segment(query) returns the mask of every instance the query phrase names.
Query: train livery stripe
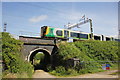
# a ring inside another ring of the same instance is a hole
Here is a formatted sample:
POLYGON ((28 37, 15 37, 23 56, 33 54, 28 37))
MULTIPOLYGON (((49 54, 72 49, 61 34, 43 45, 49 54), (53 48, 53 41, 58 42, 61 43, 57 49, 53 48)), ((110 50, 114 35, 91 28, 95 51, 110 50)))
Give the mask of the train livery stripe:
POLYGON ((89 40, 85 38, 84 38, 80 38, 80 40, 89 40))
POLYGON ((64 38, 64 30, 62 30, 62 35, 63 33, 62 38, 64 38))
POLYGON ((47 27, 46 34, 46 36, 49 32, 49 27, 47 27))
POLYGON ((46 34, 45 36, 50 37, 55 37, 54 33, 53 33, 55 28, 47 27, 46 34))

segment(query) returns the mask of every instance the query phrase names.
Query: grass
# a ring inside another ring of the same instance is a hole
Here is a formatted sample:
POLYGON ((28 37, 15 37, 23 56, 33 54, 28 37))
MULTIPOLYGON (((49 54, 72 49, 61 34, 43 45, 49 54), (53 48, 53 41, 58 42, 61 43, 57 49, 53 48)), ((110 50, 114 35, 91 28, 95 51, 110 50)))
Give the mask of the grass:
MULTIPOLYGON (((86 72, 82 71, 85 73, 79 72, 77 72, 73 69, 68 70, 70 71, 65 71, 63 68, 64 67, 59 67, 60 69, 59 70, 62 68, 62 70, 58 72, 55 71, 57 70, 53 70, 49 72, 51 74, 58 77, 71 77, 80 75, 85 74, 92 74, 100 72, 104 72, 108 70, 103 70, 102 67, 98 69, 96 69, 86 72)), ((118 65, 115 65, 111 67, 110 66, 110 70, 118 70, 118 65)), ((114 75, 118 74, 118 72, 116 72, 110 75, 114 75)), ((119 73, 119 74, 120 74, 120 73, 119 73)))
POLYGON ((14 74, 12 73, 8 73, 7 75, 3 75, 2 78, 30 78, 32 77, 28 77, 27 73, 25 73, 19 74, 21 73, 17 74, 19 73, 14 74))
POLYGON ((116 71, 118 72, 115 72, 109 75, 116 75, 120 74, 120 72, 116 71))

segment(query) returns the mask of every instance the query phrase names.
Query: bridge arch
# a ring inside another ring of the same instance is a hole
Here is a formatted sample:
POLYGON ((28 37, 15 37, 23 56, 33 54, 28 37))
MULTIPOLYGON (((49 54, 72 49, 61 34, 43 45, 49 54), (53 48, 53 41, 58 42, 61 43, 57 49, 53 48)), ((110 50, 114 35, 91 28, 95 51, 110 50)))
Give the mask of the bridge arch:
POLYGON ((44 55, 44 60, 43 61, 44 65, 41 65, 45 68, 47 64, 50 64, 51 60, 51 58, 50 53, 51 55, 50 51, 46 50, 48 49, 40 48, 36 48, 38 49, 35 49, 31 51, 30 52, 27 58, 27 60, 29 63, 30 61, 32 65, 34 61, 34 56, 40 52, 42 52, 44 55))

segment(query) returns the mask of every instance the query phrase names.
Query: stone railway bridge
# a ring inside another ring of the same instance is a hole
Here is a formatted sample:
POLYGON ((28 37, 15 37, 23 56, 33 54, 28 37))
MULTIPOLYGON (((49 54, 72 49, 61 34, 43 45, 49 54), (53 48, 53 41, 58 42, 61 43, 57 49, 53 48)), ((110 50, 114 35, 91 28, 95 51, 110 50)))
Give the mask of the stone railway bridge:
POLYGON ((53 60, 54 62, 53 57, 53 56, 57 50, 58 49, 55 43, 55 40, 41 39, 42 38, 32 37, 19 36, 19 40, 23 41, 24 43, 22 50, 22 54, 25 61, 26 60, 29 62, 33 63, 33 59, 35 55, 39 52, 41 52, 45 54, 45 63, 48 64, 48 63, 53 64, 53 60))

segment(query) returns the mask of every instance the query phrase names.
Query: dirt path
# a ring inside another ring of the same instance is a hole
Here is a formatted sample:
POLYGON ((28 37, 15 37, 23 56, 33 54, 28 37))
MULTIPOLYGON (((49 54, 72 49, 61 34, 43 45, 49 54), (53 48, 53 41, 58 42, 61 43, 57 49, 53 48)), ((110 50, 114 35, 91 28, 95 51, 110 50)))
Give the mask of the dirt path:
MULTIPOLYGON (((118 75, 110 75, 113 73, 118 71, 116 70, 111 70, 103 72, 102 72, 91 74, 85 74, 77 76, 67 77, 59 77, 62 78, 118 78, 118 75)), ((55 76, 54 76, 42 70, 36 70, 33 76, 33 78, 60 78, 55 76)))
POLYGON ((110 75, 113 73, 118 71, 116 70, 109 70, 111 71, 100 72, 92 74, 84 74, 79 76, 69 77, 70 78, 118 78, 118 75, 110 75))
POLYGON ((36 70, 33 76, 33 78, 56 78, 56 76, 54 76, 42 70, 36 70))

